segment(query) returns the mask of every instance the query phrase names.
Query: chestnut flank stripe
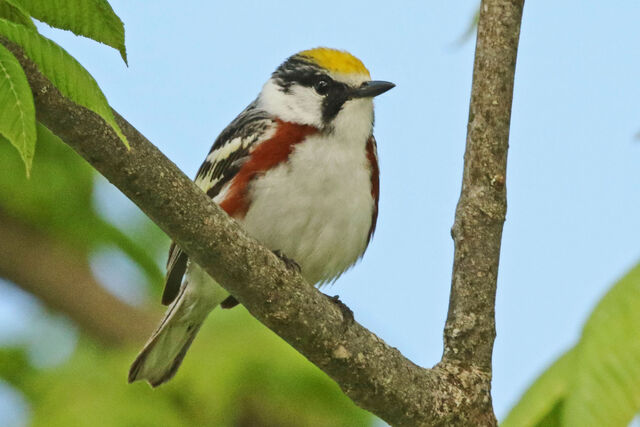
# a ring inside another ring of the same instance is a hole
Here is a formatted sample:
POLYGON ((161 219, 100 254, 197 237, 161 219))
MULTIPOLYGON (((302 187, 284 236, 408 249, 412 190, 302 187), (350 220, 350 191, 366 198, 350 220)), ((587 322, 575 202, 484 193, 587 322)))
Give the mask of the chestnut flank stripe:
POLYGON ((318 131, 315 127, 276 120, 277 126, 275 134, 269 139, 261 143, 251 152, 250 157, 244 164, 232 180, 226 197, 219 205, 231 217, 240 218, 244 217, 249 207, 248 192, 248 186, 253 178, 287 160, 295 145, 301 142, 308 136, 318 131))
POLYGON ((379 169, 376 152, 375 141, 374 137, 372 135, 367 142, 366 151, 368 160, 370 165, 371 179, 371 194, 374 201, 371 224, 369 232, 368 241, 370 241, 376 227, 378 212, 379 188, 379 169))

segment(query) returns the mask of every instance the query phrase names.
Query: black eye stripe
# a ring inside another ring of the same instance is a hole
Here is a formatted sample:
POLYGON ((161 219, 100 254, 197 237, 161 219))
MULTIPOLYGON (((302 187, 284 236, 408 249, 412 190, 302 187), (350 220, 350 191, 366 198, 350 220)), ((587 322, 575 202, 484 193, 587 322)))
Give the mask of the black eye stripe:
POLYGON ((282 88, 285 93, 289 91, 290 87, 294 84, 299 84, 303 86, 310 87, 315 83, 318 77, 322 75, 321 71, 318 67, 311 63, 296 56, 290 58, 286 61, 273 73, 273 77, 282 88))
POLYGON ((336 82, 327 75, 326 71, 306 59, 295 56, 290 58, 284 63, 273 73, 273 77, 286 92, 294 84, 298 84, 305 87, 313 87, 321 80, 326 80, 330 86, 343 84, 336 82))
POLYGON ((328 94, 323 100, 322 109, 322 119, 324 123, 328 123, 336 117, 342 108, 344 104, 348 99, 348 95, 346 91, 337 91, 328 94))
POLYGON ((322 118, 323 122, 328 123, 336 117, 349 97, 350 89, 348 85, 334 80, 329 77, 324 70, 306 59, 298 56, 293 56, 286 61, 273 73, 273 77, 284 93, 289 93, 291 87, 295 84, 314 89, 319 95, 324 97, 322 104, 322 118), (323 83, 318 85, 321 81, 326 82, 326 88, 323 83))

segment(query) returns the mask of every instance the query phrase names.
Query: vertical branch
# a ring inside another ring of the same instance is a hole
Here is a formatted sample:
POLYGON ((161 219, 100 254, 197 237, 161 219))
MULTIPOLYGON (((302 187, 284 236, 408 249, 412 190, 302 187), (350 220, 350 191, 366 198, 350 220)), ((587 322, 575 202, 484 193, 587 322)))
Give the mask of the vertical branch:
POLYGON ((502 230, 506 212, 506 195, 505 180, 509 131, 516 58, 524 0, 485 0, 481 2, 474 67, 462 187, 452 232, 455 248, 450 304, 445 329, 443 363, 485 372, 490 380, 492 351, 495 337, 495 298, 502 230))
POLYGON ((502 231, 506 213, 506 192, 505 181, 510 120, 517 52, 524 0, 482 0, 480 9, 469 115, 462 187, 452 232, 455 248, 449 311, 444 332, 444 353, 438 368, 458 379, 463 396, 470 400, 459 425, 496 425, 491 398, 492 354, 495 337, 495 299, 502 231), (473 378, 473 381, 463 381, 466 377, 473 378))

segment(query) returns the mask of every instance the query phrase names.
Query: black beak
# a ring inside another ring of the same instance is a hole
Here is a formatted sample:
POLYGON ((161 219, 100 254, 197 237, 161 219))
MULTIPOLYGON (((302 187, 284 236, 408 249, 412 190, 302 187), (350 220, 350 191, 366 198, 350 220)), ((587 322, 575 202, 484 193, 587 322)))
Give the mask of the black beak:
POLYGON ((369 81, 364 83, 358 88, 354 90, 351 95, 352 98, 359 98, 374 97, 386 92, 396 86, 395 84, 390 82, 384 81, 369 81))

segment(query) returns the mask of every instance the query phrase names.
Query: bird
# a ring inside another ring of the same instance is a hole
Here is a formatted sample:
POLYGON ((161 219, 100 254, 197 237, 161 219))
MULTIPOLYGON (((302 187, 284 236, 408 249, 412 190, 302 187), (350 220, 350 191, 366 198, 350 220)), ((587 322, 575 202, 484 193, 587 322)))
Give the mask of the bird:
MULTIPOLYGON (((363 256, 376 229, 380 184, 376 141, 373 135, 374 117, 373 98, 393 88, 393 82, 371 80, 370 73, 361 60, 344 50, 319 47, 296 53, 285 60, 271 75, 256 98, 219 135, 197 173, 195 183, 252 236, 283 259, 287 265, 296 268, 308 283, 318 286, 333 282, 363 256)), ((170 246, 162 303, 169 306, 164 317, 131 366, 128 381, 146 380, 153 388, 163 384, 175 375, 198 331, 210 312, 217 307, 230 308, 240 303, 174 244, 170 246)))

